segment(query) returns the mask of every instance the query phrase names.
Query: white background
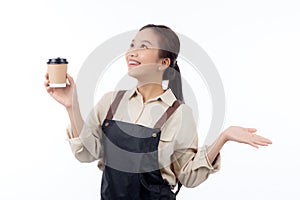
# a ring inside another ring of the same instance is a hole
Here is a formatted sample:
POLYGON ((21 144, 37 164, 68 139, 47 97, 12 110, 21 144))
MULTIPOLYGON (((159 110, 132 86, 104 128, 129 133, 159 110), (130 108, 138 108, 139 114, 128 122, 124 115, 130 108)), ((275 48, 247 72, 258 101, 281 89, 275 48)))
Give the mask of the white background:
MULTIPOLYGON (((226 144, 222 150, 222 160, 221 171, 210 176, 208 180, 196 188, 183 188, 179 195, 179 199, 229 199, 234 200, 299 199, 300 160, 298 155, 300 134, 299 127, 300 100, 299 89, 300 61, 299 57, 300 47, 300 3, 296 0, 263 0, 241 1, 237 0, 219 1, 107 1, 86 0, 52 1, 33 0, 21 1, 13 0, 0 2, 0 50, 1 56, 0 79, 1 102, 0 107, 1 118, 0 143, 0 199, 6 200, 15 199, 45 200, 60 199, 82 200, 87 199, 99 199, 101 174, 95 163, 81 164, 74 158, 66 140, 65 129, 69 122, 67 114, 62 106, 55 102, 46 92, 43 85, 47 59, 54 57, 66 57, 70 62, 68 71, 75 79, 82 64, 90 53, 100 44, 111 37, 120 33, 139 28, 147 23, 164 24, 194 40, 206 51, 216 65, 224 84, 226 96, 226 117, 224 128, 233 125, 258 128, 258 133, 272 140, 273 145, 256 149, 247 145, 230 142, 226 144)), ((209 120, 203 119, 204 127, 208 127, 209 120)))

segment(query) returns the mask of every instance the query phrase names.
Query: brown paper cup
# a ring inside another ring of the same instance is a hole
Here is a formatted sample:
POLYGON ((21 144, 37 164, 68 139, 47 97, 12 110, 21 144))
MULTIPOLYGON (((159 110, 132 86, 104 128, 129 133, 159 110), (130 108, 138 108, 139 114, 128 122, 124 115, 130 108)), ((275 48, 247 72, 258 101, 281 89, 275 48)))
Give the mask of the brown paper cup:
POLYGON ((56 58, 52 58, 54 59, 49 59, 49 61, 47 63, 48 68, 47 69, 49 77, 49 82, 50 80, 49 86, 52 87, 66 87, 66 83, 67 67, 67 63, 66 59, 56 58))

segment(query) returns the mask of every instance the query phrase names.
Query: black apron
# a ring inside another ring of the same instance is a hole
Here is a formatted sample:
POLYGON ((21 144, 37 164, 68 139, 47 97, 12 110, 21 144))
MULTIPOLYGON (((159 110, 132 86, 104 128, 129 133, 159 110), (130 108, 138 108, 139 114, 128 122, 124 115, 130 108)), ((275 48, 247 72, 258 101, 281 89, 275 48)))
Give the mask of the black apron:
POLYGON ((158 146, 160 139, 161 131, 160 129, 167 120, 181 103, 179 100, 175 101, 171 107, 169 107, 162 117, 157 122, 153 129, 151 128, 140 125, 114 120, 112 120, 114 114, 123 96, 126 91, 122 90, 117 93, 116 97, 111 105, 106 117, 102 125, 103 134, 104 160, 104 166, 101 185, 101 200, 175 200, 181 186, 179 181, 177 192, 173 193, 170 186, 163 180, 159 167, 158 154, 158 146))

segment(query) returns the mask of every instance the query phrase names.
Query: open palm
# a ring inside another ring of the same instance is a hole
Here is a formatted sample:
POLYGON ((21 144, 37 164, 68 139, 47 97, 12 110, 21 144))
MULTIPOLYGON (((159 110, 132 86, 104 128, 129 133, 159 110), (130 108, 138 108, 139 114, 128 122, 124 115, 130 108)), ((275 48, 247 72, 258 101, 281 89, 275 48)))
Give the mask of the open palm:
POLYGON ((245 128, 238 126, 231 126, 224 131, 224 132, 228 141, 233 141, 248 144, 254 147, 258 148, 260 144, 260 146, 267 146, 268 144, 272 144, 272 142, 268 139, 254 133, 257 131, 255 128, 245 128))

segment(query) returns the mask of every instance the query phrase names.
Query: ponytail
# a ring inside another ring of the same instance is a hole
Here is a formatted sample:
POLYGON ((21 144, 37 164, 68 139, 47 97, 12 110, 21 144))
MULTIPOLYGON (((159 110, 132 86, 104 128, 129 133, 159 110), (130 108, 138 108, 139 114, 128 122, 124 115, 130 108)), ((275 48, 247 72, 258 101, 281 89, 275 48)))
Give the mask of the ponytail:
POLYGON ((176 97, 176 98, 184 103, 183 93, 182 90, 182 82, 181 75, 179 67, 177 63, 177 61, 175 61, 174 64, 173 64, 166 69, 163 75, 163 80, 167 80, 169 81, 168 86, 172 91, 176 97))

